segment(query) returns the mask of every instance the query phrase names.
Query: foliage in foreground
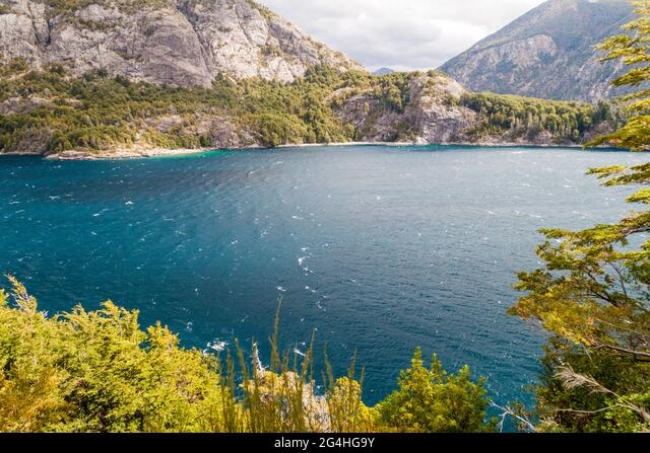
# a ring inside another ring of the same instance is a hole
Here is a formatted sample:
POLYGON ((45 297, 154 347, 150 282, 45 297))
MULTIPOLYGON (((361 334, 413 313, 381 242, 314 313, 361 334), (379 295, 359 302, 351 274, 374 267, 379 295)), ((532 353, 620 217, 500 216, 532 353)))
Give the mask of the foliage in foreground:
POLYGON ((650 78, 650 2, 643 0, 634 0, 630 2, 634 7, 634 11, 637 17, 622 27, 627 33, 608 38, 598 47, 608 53, 602 61, 618 60, 630 69, 611 83, 615 86, 629 86, 640 89, 623 97, 624 101, 628 102, 628 107, 632 114, 630 120, 621 128, 613 133, 599 138, 592 144, 614 143, 623 148, 635 150, 647 150, 650 143, 650 86, 648 82, 650 78))
POLYGON ((478 432, 491 426, 491 423, 484 428, 485 408, 487 400, 484 379, 479 380, 478 384, 472 382, 469 367, 465 365, 457 375, 448 375, 434 354, 429 370, 424 365, 421 349, 417 349, 411 363, 411 368, 401 372, 398 382, 399 390, 393 392, 382 402, 377 407, 379 418, 383 425, 394 427, 401 432, 478 432))
MULTIPOLYGON (((598 225, 580 232, 555 229, 544 230, 547 241, 536 250, 545 268, 519 274, 517 289, 528 293, 509 311, 526 319, 537 319, 551 335, 543 360, 544 374, 537 392, 540 415, 543 421, 539 429, 584 432, 620 432, 647 431, 650 427, 650 245, 646 234, 650 229, 650 211, 631 214, 614 225, 598 225)), ((609 184, 627 183, 632 180, 650 182, 650 165, 646 164, 631 169, 621 176, 610 180, 609 184)), ((650 204, 650 191, 644 189, 631 196, 628 202, 650 204)), ((600 176, 608 175, 612 169, 601 169, 600 176)))
POLYGON ((488 403, 482 381, 472 383, 467 366, 457 374, 446 374, 434 356, 430 371, 423 367, 421 351, 417 350, 411 368, 402 373, 398 389, 376 407, 367 407, 362 400, 362 389, 352 367, 348 376, 335 379, 330 370, 325 374, 326 390, 324 395, 316 394, 310 373, 312 352, 308 353, 303 361, 290 368, 289 354, 281 356, 277 349, 277 328, 272 344, 271 371, 260 366, 255 345, 252 351, 254 366, 249 367, 241 349, 237 353, 238 370, 230 355, 224 359, 198 350, 180 348, 177 337, 159 323, 142 331, 138 324, 138 314, 105 302, 100 310, 89 312, 77 305, 71 312, 50 317, 38 310, 37 301, 13 278, 11 295, 0 290, 0 432, 346 432, 399 431, 471 432, 484 430, 485 409, 488 403))
MULTIPOLYGON (((526 293, 509 312, 525 318, 537 320, 551 335, 542 361, 544 373, 537 390, 539 415, 542 421, 538 430, 582 432, 646 432, 650 430, 650 240, 648 236, 650 229, 650 189, 644 187, 626 199, 630 203, 642 206, 642 210, 631 213, 615 224, 602 224, 580 231, 553 229, 542 230, 547 240, 536 250, 545 267, 533 271, 520 273, 517 288, 526 293)), ((629 72, 617 79, 613 84, 638 86, 650 80, 650 1, 633 1, 638 18, 625 27, 631 34, 609 38, 602 47, 610 52, 606 59, 622 59, 623 63, 632 67, 629 72)), ((643 88, 625 97, 628 101, 635 100, 630 106, 633 116, 623 128, 601 140, 638 150, 646 150, 650 145, 650 115, 650 89, 643 88)), ((609 185, 650 185, 650 163, 629 168, 617 166, 590 170, 609 185)))

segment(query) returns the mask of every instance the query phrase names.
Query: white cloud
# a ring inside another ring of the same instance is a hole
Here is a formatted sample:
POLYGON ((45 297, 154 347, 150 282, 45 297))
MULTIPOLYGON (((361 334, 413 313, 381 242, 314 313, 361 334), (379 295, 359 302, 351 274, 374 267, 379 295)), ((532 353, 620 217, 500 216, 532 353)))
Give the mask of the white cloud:
POLYGON ((401 70, 435 68, 489 34, 494 32, 527 11, 540 4, 543 0, 315 0, 258 0, 314 37, 333 48, 344 52, 372 70, 384 66, 401 70))

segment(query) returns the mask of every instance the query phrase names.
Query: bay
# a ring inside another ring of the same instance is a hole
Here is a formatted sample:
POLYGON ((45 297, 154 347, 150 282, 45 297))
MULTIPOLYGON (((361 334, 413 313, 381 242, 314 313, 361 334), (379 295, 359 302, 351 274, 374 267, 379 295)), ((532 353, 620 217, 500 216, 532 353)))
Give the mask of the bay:
POLYGON ((517 271, 534 268, 538 262, 533 249, 542 240, 537 230, 544 227, 583 228, 595 223, 615 221, 630 208, 622 202, 633 188, 604 188, 583 173, 590 167, 645 162, 644 154, 569 149, 349 146, 242 151, 218 151, 183 157, 117 161, 52 161, 34 157, 0 156, 0 272, 14 275, 26 284, 49 314, 72 308, 77 302, 92 310, 106 299, 140 311, 143 326, 159 320, 179 334, 184 345, 216 350, 231 346, 236 337, 246 346, 254 339, 261 340, 263 356, 268 359, 267 338, 271 335, 276 307, 281 299, 281 345, 293 354, 304 354, 314 332, 319 357, 325 345, 335 370, 342 375, 356 354, 358 368, 365 368, 365 400, 373 404, 393 389, 400 369, 407 367, 414 348, 421 345, 426 355, 436 352, 449 371, 468 363, 475 373, 485 376, 491 397, 500 405, 514 399, 531 401, 524 388, 537 379, 544 332, 504 313, 518 296, 511 288, 517 271))

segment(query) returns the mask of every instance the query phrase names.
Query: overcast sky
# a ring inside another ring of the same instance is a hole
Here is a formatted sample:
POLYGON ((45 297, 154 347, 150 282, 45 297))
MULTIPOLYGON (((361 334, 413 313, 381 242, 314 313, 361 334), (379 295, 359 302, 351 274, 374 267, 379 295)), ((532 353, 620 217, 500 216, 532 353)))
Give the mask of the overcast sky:
POLYGON ((436 68, 452 57, 465 50, 478 41, 544 1, 540 0, 257 0, 280 15, 291 21, 304 31, 333 48, 344 52, 371 70, 381 67, 389 67, 396 70, 407 70, 436 68))

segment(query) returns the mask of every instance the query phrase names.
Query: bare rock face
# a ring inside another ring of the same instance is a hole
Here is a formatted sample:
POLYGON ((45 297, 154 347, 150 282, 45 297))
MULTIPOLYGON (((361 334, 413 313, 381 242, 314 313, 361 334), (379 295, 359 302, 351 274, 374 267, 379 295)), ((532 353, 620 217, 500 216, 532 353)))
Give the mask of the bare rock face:
POLYGON ((448 143, 457 140, 458 135, 471 125, 476 113, 467 108, 458 106, 457 102, 466 91, 459 83, 452 79, 438 74, 432 79, 417 78, 412 85, 413 97, 416 101, 413 106, 413 117, 419 133, 416 139, 417 143, 448 143))
POLYGON ((302 76, 309 67, 321 64, 329 65, 343 70, 360 67, 348 58, 314 41, 291 24, 250 0, 70 0, 65 8, 46 0, 0 0, 0 51, 4 60, 22 56, 31 66, 39 67, 52 63, 63 64, 78 76, 90 70, 104 69, 112 75, 121 75, 137 80, 181 86, 209 86, 218 74, 237 79, 256 76, 269 80, 290 82, 302 76))
MULTIPOLYGON (((432 74, 420 74, 410 80, 408 101, 401 111, 383 108, 381 99, 373 91, 353 95, 343 102, 338 114, 343 123, 354 125, 359 140, 373 142, 409 141, 421 144, 438 143, 450 143, 458 140, 459 135, 472 124, 476 114, 472 110, 458 105, 460 98, 466 91, 460 84, 448 77, 438 73, 432 74)), ((345 96, 346 92, 338 95, 345 96)))
POLYGON ((471 90, 555 99, 595 101, 625 94, 625 89, 613 88, 609 83, 616 77, 622 75, 624 67, 617 61, 602 63, 597 60, 605 54, 594 47, 607 37, 622 33, 621 26, 633 18, 632 7, 627 0, 548 0, 466 51, 444 64, 441 69, 471 90))

